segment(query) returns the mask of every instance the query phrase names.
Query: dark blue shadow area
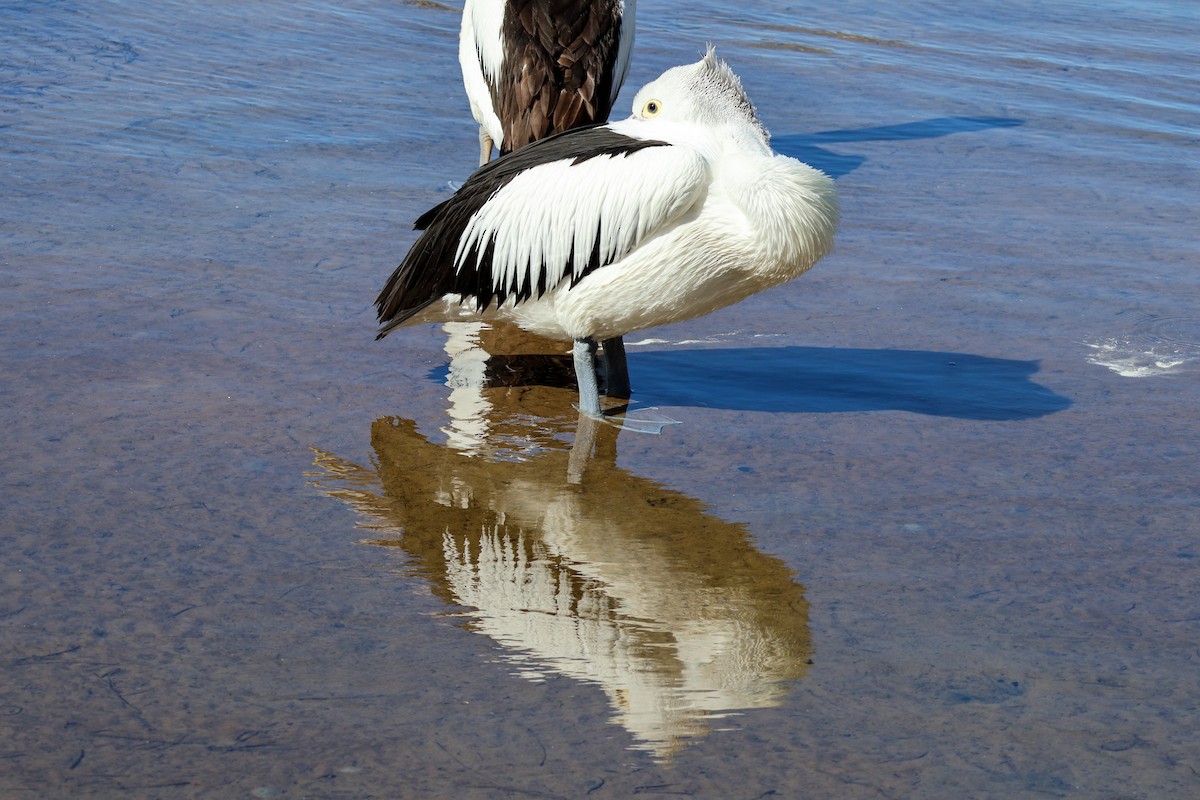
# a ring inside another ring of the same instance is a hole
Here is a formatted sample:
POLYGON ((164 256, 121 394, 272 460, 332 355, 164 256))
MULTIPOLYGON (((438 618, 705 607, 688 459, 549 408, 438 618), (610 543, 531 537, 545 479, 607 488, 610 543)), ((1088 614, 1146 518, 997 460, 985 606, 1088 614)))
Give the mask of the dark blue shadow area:
POLYGON ((919 414, 977 420, 1016 420, 1036 418, 1068 408, 1071 401, 1032 381, 1039 363, 946 352, 801 347, 648 351, 632 348, 629 359, 635 398, 650 405, 711 407, 732 410, 798 413, 817 413, 901 410, 919 414))
POLYGON ((833 143, 870 141, 900 141, 935 138, 956 134, 996 128, 1015 127, 1023 124, 1023 120, 997 117, 944 117, 917 122, 848 130, 838 130, 812 134, 785 134, 772 137, 772 146, 777 152, 800 160, 836 178, 846 175, 861 166, 866 160, 864 156, 838 154, 825 149, 822 145, 833 143))

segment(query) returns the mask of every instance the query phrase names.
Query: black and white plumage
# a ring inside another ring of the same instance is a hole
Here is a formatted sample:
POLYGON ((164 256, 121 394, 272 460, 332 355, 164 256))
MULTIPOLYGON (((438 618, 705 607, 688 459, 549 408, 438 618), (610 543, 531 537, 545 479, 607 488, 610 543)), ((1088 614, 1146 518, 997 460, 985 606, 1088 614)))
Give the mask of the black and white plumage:
MULTIPOLYGON (((831 248, 838 215, 834 185, 826 175, 801 162, 775 153, 737 76, 710 51, 701 61, 669 70, 638 93, 629 119, 562 133, 533 143, 478 169, 451 198, 422 215, 415 226, 424 232, 376 298, 382 337, 411 318, 433 321, 458 315, 464 306, 486 318, 503 318, 544 337, 573 340, 582 413, 601 416, 594 358, 597 342, 616 342, 632 331, 700 316, 803 274, 831 248)), ((623 348, 614 347, 610 358, 623 370, 623 348)))
POLYGON ((489 161, 493 143, 502 155, 557 132, 606 121, 626 75, 633 43, 636 0, 465 0, 458 51, 464 83, 473 114, 480 127, 480 165, 489 161))

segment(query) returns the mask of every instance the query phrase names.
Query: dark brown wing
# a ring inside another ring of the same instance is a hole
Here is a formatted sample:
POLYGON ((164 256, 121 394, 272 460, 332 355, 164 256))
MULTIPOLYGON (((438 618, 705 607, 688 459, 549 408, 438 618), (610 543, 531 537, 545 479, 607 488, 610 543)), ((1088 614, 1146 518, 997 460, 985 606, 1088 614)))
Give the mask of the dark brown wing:
POLYGON ((506 53, 497 84, 492 87, 493 104, 504 128, 503 152, 510 152, 539 139, 580 126, 608 121, 621 36, 621 4, 616 0, 510 0, 506 4, 503 32, 506 53))

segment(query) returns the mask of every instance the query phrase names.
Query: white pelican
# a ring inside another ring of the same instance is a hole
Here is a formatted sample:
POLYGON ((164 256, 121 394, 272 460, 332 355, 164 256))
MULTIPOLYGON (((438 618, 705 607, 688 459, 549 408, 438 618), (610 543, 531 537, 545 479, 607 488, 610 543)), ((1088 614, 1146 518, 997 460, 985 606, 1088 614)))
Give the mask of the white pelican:
POLYGON ((473 114, 480 127, 480 165, 489 161, 493 143, 502 155, 548 135, 589 124, 605 122, 627 73, 634 34, 635 0, 465 0, 458 52, 464 83, 473 114))
MULTIPOLYGON (((523 328, 548 338, 573 340, 581 413, 602 417, 595 365, 596 346, 637 330, 701 316, 802 274, 830 250, 839 214, 833 182, 819 170, 770 150, 769 138, 734 72, 710 50, 699 63, 672 68, 637 93, 629 119, 569 131, 534 142, 478 169, 451 198, 423 214, 414 226, 424 231, 376 298, 381 338, 422 311, 421 322, 456 318, 466 306, 486 318, 508 318, 523 328)), ((623 372, 623 348, 617 347, 616 372, 623 372)))

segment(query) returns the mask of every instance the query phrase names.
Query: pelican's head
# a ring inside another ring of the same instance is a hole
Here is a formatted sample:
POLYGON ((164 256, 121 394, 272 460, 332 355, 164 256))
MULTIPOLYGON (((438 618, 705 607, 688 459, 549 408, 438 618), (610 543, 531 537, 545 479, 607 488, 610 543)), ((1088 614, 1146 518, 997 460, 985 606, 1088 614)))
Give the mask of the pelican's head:
POLYGON ((658 124, 687 123, 716 128, 723 127, 752 131, 765 146, 769 143, 769 135, 758 119, 753 105, 745 93, 740 80, 726 63, 716 57, 715 49, 710 45, 704 58, 693 64, 674 67, 643 87, 637 94, 633 102, 633 119, 658 124))

